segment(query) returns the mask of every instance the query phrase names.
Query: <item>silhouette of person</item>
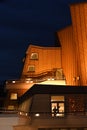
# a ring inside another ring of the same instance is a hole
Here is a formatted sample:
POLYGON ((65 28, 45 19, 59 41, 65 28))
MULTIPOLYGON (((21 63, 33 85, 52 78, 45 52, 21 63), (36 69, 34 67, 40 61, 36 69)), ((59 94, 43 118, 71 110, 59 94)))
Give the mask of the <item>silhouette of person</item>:
POLYGON ((55 117, 58 112, 58 108, 57 110, 56 106, 54 106, 53 111, 55 117))

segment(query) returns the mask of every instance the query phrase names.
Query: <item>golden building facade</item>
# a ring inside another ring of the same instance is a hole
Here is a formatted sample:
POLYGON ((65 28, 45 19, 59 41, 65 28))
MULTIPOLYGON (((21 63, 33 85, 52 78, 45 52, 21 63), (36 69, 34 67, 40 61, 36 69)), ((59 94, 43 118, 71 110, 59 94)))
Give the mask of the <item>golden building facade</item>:
POLYGON ((21 129, 30 130, 55 130, 87 130, 87 87, 85 87, 87 84, 86 80, 87 80, 87 44, 87 16, 86 18, 87 10, 87 3, 82 3, 73 5, 70 6, 72 21, 72 25, 68 27, 57 32, 58 37, 61 45, 61 47, 43 47, 31 45, 27 48, 26 55, 24 59, 24 63, 23 70, 21 76, 19 80, 7 81, 6 82, 7 97, 5 103, 6 110, 11 113, 16 111, 18 115, 18 118, 22 119, 21 121, 21 125, 17 124, 13 126, 14 130, 23 130, 21 129), (62 79, 67 82, 65 87, 63 84, 59 86, 58 82, 62 79), (50 84, 43 84, 43 80, 44 81, 48 80, 47 79, 51 78, 50 83, 50 84), (52 83, 54 79, 57 84, 51 84, 51 81, 52 83), (54 108, 56 108, 56 111, 54 111, 54 108), (79 87, 74 87, 77 86, 79 87))
POLYGON ((64 74, 66 78, 66 84, 69 85, 78 85, 77 75, 76 68, 76 64, 75 49, 74 42, 72 32, 72 26, 70 26, 57 32, 58 36, 60 40, 62 51, 62 66, 64 74))
POLYGON ((58 68, 60 71, 61 67, 61 48, 59 47, 42 47, 38 46, 30 45, 27 50, 26 53, 26 55, 23 69, 21 78, 30 78, 35 77, 37 78, 45 76, 50 76, 54 77, 57 70, 58 68))
POLYGON ((86 86, 87 84, 87 2, 83 2, 85 3, 74 4, 70 5, 71 16, 72 22, 72 26, 70 27, 68 27, 62 30, 57 33, 59 37, 61 43, 62 53, 62 63, 63 69, 66 79, 66 83, 70 85, 79 85, 86 86))
POLYGON ((76 53, 78 60, 78 71, 80 78, 80 84, 83 85, 87 85, 87 3, 85 2, 86 3, 81 3, 73 5, 70 6, 71 14, 72 21, 73 31, 74 40, 75 40, 76 53))

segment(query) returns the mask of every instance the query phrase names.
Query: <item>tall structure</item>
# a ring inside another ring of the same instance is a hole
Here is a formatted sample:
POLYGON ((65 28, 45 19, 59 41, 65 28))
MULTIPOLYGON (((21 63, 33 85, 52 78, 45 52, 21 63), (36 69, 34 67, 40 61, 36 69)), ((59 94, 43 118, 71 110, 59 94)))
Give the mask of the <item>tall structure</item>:
POLYGON ((75 43, 76 44, 74 44, 76 48, 77 61, 78 65, 77 63, 78 69, 78 73, 80 77, 80 84, 83 85, 87 85, 87 14, 86 16, 87 12, 87 3, 85 3, 87 2, 73 5, 70 6, 72 21, 73 31, 73 35, 75 43))
POLYGON ((35 84, 44 84, 61 85, 66 85, 66 82, 62 67, 61 62, 61 48, 59 47, 43 47, 31 45, 30 44, 26 52, 26 56, 24 58, 24 63, 23 70, 21 76, 19 80, 7 81, 6 82, 6 90, 8 90, 8 92, 7 99, 5 103, 5 107, 10 110, 13 109, 17 109, 18 104, 17 99, 20 97, 29 89, 35 84), (17 100, 14 102, 15 98, 17 100))
MULTIPOLYGON (((57 71, 61 70, 62 72, 61 67, 61 48, 59 47, 43 47, 30 45, 27 50, 26 53, 26 55, 23 69, 21 78, 36 78, 37 80, 48 77, 49 79, 50 77, 50 76, 54 78, 57 78, 57 77, 55 77, 57 72, 57 71)), ((59 78, 61 77, 58 77, 58 79, 59 78)))
POLYGON ((61 43, 62 51, 62 60, 63 58, 62 62, 63 70, 65 73, 67 83, 73 85, 71 84, 86 86, 87 84, 87 14, 87 2, 83 2, 85 3, 74 4, 70 5, 70 9, 71 13, 72 24, 71 26, 57 32, 58 35, 61 43), (69 69, 67 69, 67 64, 69 67, 69 69), (67 56, 67 60, 66 58, 67 56))
POLYGON ((64 74, 66 78, 66 84, 69 85, 78 85, 77 75, 78 77, 76 70, 76 60, 74 41, 72 33, 73 33, 73 29, 72 26, 70 26, 57 32, 61 45, 62 51, 61 50, 62 62, 62 66, 64 74))
MULTIPOLYGON (((61 46, 59 47, 43 47, 31 45, 27 48, 26 55, 24 59, 24 64, 21 76, 19 80, 7 81, 6 80, 6 84, 7 96, 5 102, 5 112, 10 113, 8 114, 16 113, 15 120, 15 125, 12 125, 12 126, 14 130, 23 130, 21 129, 30 130, 55 130, 87 130, 87 74, 87 53, 86 55, 87 49, 87 15, 86 17, 87 9, 87 3, 82 3, 78 4, 74 4, 70 5, 70 8, 72 20, 72 25, 65 28, 57 32, 61 46)), ((12 129, 8 129, 8 130, 12 130, 12 129)))

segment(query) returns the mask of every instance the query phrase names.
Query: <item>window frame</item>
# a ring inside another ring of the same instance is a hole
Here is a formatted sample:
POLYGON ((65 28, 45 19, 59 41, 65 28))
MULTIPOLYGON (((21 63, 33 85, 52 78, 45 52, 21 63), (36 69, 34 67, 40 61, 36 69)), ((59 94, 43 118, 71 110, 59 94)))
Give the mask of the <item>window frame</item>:
POLYGON ((30 56, 30 59, 33 60, 38 60, 38 53, 36 52, 32 52, 30 56))
POLYGON ((12 93, 10 93, 10 100, 17 100, 18 99, 18 93, 12 92, 12 93), (17 96, 15 97, 15 96, 17 96), (16 95, 15 95, 16 94, 16 95))
POLYGON ((52 117, 64 117, 65 109, 65 96, 63 95, 51 95, 50 99, 51 98, 51 109, 52 117), (58 100, 52 101, 52 96, 56 97, 60 96, 58 97, 63 96, 64 98, 64 100, 58 100), (56 104, 57 112, 56 113, 52 111, 54 110, 52 108, 54 105, 52 104, 56 104), (64 109, 63 107, 63 112, 59 112, 61 111, 60 106, 60 104, 63 104, 64 109), (52 107, 52 105, 53 105, 53 106, 52 107), (58 109, 58 107, 59 107, 59 108, 58 109))
POLYGON ((35 67, 35 65, 28 65, 28 73, 29 72, 35 72, 35 67), (30 68, 34 68, 34 69, 29 69, 30 68))

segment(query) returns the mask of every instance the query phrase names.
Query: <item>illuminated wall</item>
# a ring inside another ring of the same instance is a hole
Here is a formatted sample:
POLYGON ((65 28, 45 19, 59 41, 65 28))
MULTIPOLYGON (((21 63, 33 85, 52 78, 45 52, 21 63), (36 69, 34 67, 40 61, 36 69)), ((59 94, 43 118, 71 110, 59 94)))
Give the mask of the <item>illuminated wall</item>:
POLYGON ((28 49, 27 49, 25 61, 22 74, 22 78, 24 75, 26 76, 30 74, 28 71, 28 66, 30 65, 34 65, 35 67, 35 72, 32 72, 32 76, 38 74, 45 73, 43 72, 51 71, 53 69, 57 68, 61 68, 61 48, 59 47, 42 47, 30 45, 28 49), (35 60, 30 58, 32 53, 36 53, 38 54, 38 58, 35 60))
POLYGON ((61 45, 62 51, 62 66, 65 77, 66 77, 66 81, 67 85, 78 85, 78 80, 76 79, 77 77, 77 67, 76 62, 77 64, 75 54, 75 49, 73 37, 72 32, 72 26, 70 26, 57 32, 61 45))
POLYGON ((74 40, 75 40, 76 53, 78 61, 78 73, 80 77, 80 85, 87 85, 87 2, 85 3, 73 4, 70 6, 71 14, 72 21, 73 31, 74 40))

